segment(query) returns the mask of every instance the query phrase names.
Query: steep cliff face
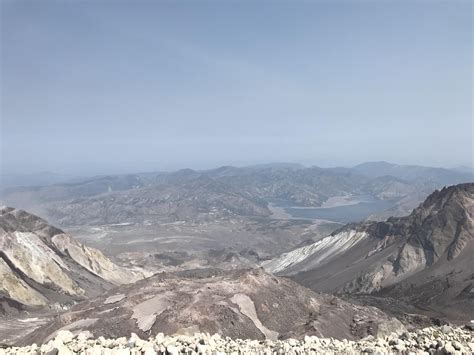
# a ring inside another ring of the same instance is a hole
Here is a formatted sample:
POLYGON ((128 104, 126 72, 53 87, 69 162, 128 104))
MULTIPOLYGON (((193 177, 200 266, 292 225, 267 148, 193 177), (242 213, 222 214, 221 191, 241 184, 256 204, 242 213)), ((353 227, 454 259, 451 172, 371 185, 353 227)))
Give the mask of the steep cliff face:
POLYGON ((442 189, 441 191, 436 191, 432 194, 409 216, 405 222, 409 244, 417 248, 422 248, 425 254, 427 263, 431 265, 444 255, 449 260, 456 258, 464 248, 474 237, 473 223, 474 203, 474 184, 465 184, 442 189))
POLYGON ((469 183, 449 187, 433 193, 407 217, 397 218, 390 218, 384 222, 369 222, 347 225, 330 236, 313 244, 293 251, 265 264, 266 270, 285 275, 290 275, 299 282, 316 290, 355 293, 393 292, 399 296, 406 291, 406 297, 421 301, 418 289, 430 282, 432 291, 429 296, 432 301, 436 299, 445 302, 452 298, 466 302, 472 302, 474 283, 472 272, 474 268, 474 259, 472 255, 474 248, 474 183, 469 183))
POLYGON ((79 243, 68 234, 59 234, 52 237, 53 245, 61 252, 67 255, 84 268, 103 279, 116 285, 134 282, 141 278, 139 274, 133 273, 118 266, 109 259, 100 251, 96 249, 88 247, 79 243))
MULTIPOLYGON (((391 239, 392 245, 396 243, 400 245, 385 261, 381 266, 361 276, 367 280, 368 285, 353 283, 345 289, 351 291, 370 291, 394 284, 413 276, 426 269, 443 267, 456 268, 457 258, 466 254, 468 249, 474 240, 473 210, 474 202, 474 184, 463 184, 436 191, 432 194, 406 218, 392 218, 378 225, 370 235, 376 240, 384 240, 391 239)), ((391 243, 384 245, 379 244, 374 253, 379 252, 391 243)))
POLYGON ((3 296, 26 305, 40 306, 56 302, 65 303, 93 295, 108 289, 114 285, 132 282, 140 279, 141 275, 125 270, 114 264, 99 251, 82 245, 61 230, 50 225, 42 219, 21 210, 10 208, 1 208, 0 213, 0 292, 3 296))

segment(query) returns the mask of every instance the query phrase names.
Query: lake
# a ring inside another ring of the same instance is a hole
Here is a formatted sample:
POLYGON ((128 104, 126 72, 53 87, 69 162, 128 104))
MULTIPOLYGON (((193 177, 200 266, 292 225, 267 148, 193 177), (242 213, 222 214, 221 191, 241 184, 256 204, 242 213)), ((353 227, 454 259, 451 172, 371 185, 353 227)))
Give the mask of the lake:
POLYGON ((372 196, 362 195, 364 196, 353 196, 351 204, 346 204, 338 206, 321 208, 311 208, 291 206, 283 201, 279 201, 273 204, 277 206, 282 207, 292 218, 315 219, 321 219, 344 223, 357 222, 365 219, 372 214, 382 211, 394 206, 394 201, 377 199, 372 196))

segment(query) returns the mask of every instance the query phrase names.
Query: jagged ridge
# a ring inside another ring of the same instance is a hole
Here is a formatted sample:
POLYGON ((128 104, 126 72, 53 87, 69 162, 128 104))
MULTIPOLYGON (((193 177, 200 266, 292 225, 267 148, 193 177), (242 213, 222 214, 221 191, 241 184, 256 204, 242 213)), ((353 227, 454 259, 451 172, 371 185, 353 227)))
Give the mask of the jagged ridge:
POLYGON ((402 289, 413 288, 413 296, 419 295, 419 289, 427 282, 434 284, 446 284, 445 280, 452 279, 450 290, 440 289, 437 285, 430 296, 440 298, 435 292, 444 293, 447 298, 444 302, 456 297, 472 304, 472 297, 467 297, 474 284, 471 273, 474 267, 471 255, 474 248, 473 208, 474 204, 474 183, 467 183, 444 188, 431 194, 426 200, 407 217, 397 218, 390 218, 384 222, 367 222, 347 225, 330 236, 309 246, 297 249, 265 264, 266 270, 292 276, 296 280, 316 290, 356 293, 393 292, 402 289), (332 252, 336 245, 343 243, 346 247, 343 251, 332 252))
POLYGON ((82 245, 61 230, 50 225, 45 220, 24 211, 12 208, 4 207, 0 211, 0 292, 3 296, 26 305, 35 306, 42 306, 56 302, 66 303, 103 292, 115 285, 136 281, 144 275, 128 271, 114 264, 98 250, 82 245))

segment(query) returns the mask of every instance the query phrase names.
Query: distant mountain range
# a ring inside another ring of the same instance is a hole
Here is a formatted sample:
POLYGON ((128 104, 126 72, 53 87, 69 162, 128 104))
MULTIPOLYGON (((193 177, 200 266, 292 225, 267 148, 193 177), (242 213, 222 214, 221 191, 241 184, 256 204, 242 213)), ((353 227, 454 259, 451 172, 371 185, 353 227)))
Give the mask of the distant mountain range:
POLYGON ((314 290, 333 293, 354 294, 368 294, 396 299, 416 306, 434 315, 469 320, 474 318, 474 201, 474 183, 466 183, 442 189, 433 193, 408 216, 399 218, 390 218, 383 222, 366 222, 350 224, 334 232, 329 236, 309 245, 304 246, 265 263, 266 269, 279 275, 285 275, 314 290))
POLYGON ((64 174, 60 174, 52 172, 45 171, 43 172, 28 174, 0 174, 0 185, 2 189, 14 187, 25 186, 41 186, 54 184, 67 182, 79 178, 72 175, 64 174))
POLYGON ((452 184, 453 177, 457 174, 465 174, 469 177, 469 171, 461 169, 451 169, 437 168, 413 165, 399 165, 381 161, 383 162, 371 162, 363 163, 352 168, 352 170, 369 177, 391 176, 408 182, 427 181, 431 181, 435 183, 447 185, 452 184))
POLYGON ((382 219, 388 215, 406 215, 433 190, 449 184, 473 181, 472 174, 447 169, 389 164, 385 162, 363 163, 353 168, 331 168, 305 167, 293 164, 272 164, 239 168, 233 167, 223 167, 211 170, 197 171, 186 169, 170 173, 147 173, 128 175, 102 176, 70 182, 41 186, 16 187, 3 189, 1 199, 5 204, 29 210, 62 226, 93 225, 120 223, 158 223, 183 220, 210 220, 230 218, 237 216, 256 217, 267 217, 271 215, 270 204, 275 203, 300 207, 319 207, 331 198, 369 195, 376 199, 390 201, 390 207, 385 211, 381 211, 370 217, 374 219, 382 219))

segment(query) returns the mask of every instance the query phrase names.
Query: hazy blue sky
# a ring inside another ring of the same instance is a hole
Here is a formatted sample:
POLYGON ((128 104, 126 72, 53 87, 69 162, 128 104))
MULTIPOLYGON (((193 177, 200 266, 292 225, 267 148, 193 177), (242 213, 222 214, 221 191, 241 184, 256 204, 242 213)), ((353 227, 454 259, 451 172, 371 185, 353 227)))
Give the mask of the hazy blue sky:
POLYGON ((473 163, 472 88, 472 1, 327 1, 174 1, 44 1, 28 2, 1 0, 2 165, 5 172, 28 172, 46 170, 84 174, 166 169, 280 161, 292 161, 325 166, 350 165, 364 161, 375 160, 443 166, 473 163))

